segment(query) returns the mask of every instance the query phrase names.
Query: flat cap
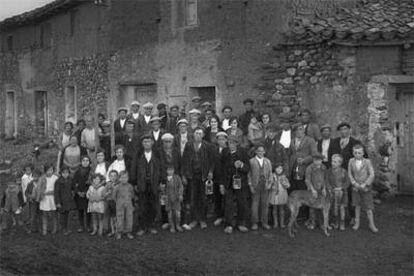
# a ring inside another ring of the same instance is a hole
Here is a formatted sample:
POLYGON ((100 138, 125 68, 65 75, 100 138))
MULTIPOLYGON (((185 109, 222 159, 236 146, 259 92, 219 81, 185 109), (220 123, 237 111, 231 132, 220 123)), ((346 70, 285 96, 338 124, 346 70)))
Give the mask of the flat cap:
POLYGON ((225 132, 221 131, 217 133, 216 136, 217 137, 221 136, 228 137, 228 134, 225 132))
POLYGON ((144 104, 143 107, 146 108, 153 108, 154 105, 150 102, 148 102, 144 104))
POLYGON ((122 111, 128 112, 128 108, 126 107, 119 107, 118 110, 118 114, 121 110, 122 111))
POLYGON ((102 123, 102 126, 110 126, 111 124, 112 123, 108 120, 104 120, 102 123))
POLYGON ((160 103, 157 105, 157 109, 159 110, 165 108, 166 108, 166 104, 164 103, 160 103))
POLYGON ((166 133, 162 135, 161 140, 164 141, 170 141, 174 140, 174 136, 170 133, 166 133))
POLYGON ((159 121, 157 122, 161 121, 161 118, 159 116, 155 116, 151 118, 149 122, 152 123, 152 122, 156 122, 159 121))
POLYGON ((327 124, 325 124, 320 127, 320 131, 325 130, 323 129, 327 129, 331 130, 331 128, 332 130, 331 125, 327 124))
POLYGON ((197 109, 193 109, 189 111, 189 114, 199 114, 200 116, 201 112, 201 111, 197 109))
POLYGON ((154 140, 153 136, 149 133, 145 133, 147 134, 143 134, 140 138, 141 142, 142 141, 145 139, 149 139, 154 140))
POLYGON ((212 103, 211 103, 207 101, 201 104, 201 106, 204 106, 202 107, 207 106, 211 107, 212 105, 212 103))
POLYGON ((347 122, 342 122, 337 126, 337 130, 339 130, 343 127, 351 128, 351 125, 347 122))
POLYGON ((177 122, 176 126, 177 124, 177 126, 181 124, 185 124, 188 125, 188 121, 185 119, 181 119, 177 122))
POLYGON ((175 104, 176 105, 172 105, 170 108, 170 110, 175 109, 173 108, 179 109, 179 106, 175 104))
POLYGON ((136 105, 140 106, 140 103, 139 102, 135 100, 136 101, 132 101, 130 105, 133 106, 131 105, 136 105))
POLYGON ((195 96, 190 100, 193 102, 197 101, 201 101, 201 97, 199 96, 195 96))

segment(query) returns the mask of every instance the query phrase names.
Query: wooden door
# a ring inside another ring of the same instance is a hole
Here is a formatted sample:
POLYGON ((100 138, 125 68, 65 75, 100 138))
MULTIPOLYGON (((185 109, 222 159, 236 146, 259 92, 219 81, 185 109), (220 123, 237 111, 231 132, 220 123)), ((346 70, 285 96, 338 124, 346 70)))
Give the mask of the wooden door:
POLYGON ((47 92, 45 91, 35 91, 35 127, 37 135, 42 136, 43 136, 47 135, 48 127, 48 109, 47 96, 47 92))
POLYGON ((414 194, 414 85, 398 85, 396 88, 397 97, 400 104, 400 110, 396 111, 397 117, 397 121, 395 122, 395 126, 397 134, 398 158, 397 171, 397 179, 398 189, 400 193, 405 193, 414 194))
POLYGON ((7 92, 6 97, 6 115, 5 128, 5 132, 6 138, 13 138, 16 130, 16 118, 15 93, 13 92, 7 92))

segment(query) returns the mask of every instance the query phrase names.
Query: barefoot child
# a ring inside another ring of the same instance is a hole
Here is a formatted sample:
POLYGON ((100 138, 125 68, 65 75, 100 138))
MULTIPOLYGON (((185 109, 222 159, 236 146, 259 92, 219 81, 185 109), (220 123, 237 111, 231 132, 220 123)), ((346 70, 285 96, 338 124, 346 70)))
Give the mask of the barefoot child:
POLYGON ((178 175, 174 173, 174 167, 170 165, 167 169, 167 175, 166 194, 167 198, 166 203, 166 210, 168 213, 168 219, 171 233, 175 233, 176 230, 182 232, 183 230, 180 225, 181 219, 181 205, 183 201, 183 185, 181 179, 178 175))
POLYGON ((72 185, 72 179, 70 176, 70 171, 69 167, 63 166, 60 172, 61 174, 61 178, 60 176, 56 183, 56 187, 55 196, 56 206, 60 214, 62 230, 64 235, 69 235, 71 232, 69 228, 68 229, 69 215, 70 211, 75 210, 76 206, 73 196, 72 185))
POLYGON ((113 193, 116 204, 116 214, 117 230, 116 239, 121 239, 122 233, 126 234, 128 239, 133 239, 132 231, 133 221, 133 204, 134 190, 133 186, 129 182, 128 174, 125 170, 119 173, 119 184, 115 188, 113 193))
POLYGON ((47 233, 48 223, 51 219, 52 225, 52 234, 55 234, 57 231, 57 219, 55 197, 55 188, 56 182, 58 178, 54 173, 54 169, 53 165, 49 164, 44 167, 45 172, 45 176, 42 177, 40 182, 38 198, 39 200, 39 208, 42 214, 42 234, 44 237, 47 233))
POLYGON ((91 213, 92 223, 93 229, 91 235, 97 235, 102 236, 103 232, 103 217, 105 209, 104 202, 105 188, 103 184, 105 179, 103 175, 99 174, 93 174, 91 181, 92 186, 89 186, 86 196, 88 199, 88 213, 91 213))
MULTIPOLYGON (((18 226, 24 225, 21 219, 22 208, 24 203, 23 196, 20 184, 21 179, 17 177, 15 181, 11 181, 7 183, 7 187, 3 194, 1 202, 1 212, 2 216, 5 212, 12 220, 12 225, 15 226, 17 221, 18 226)), ((7 220, 5 216, 2 222, 1 229, 7 229, 7 220)))
POLYGON ((333 192, 334 199, 333 200, 334 213, 335 221, 334 225, 336 229, 345 230, 345 209, 348 204, 348 194, 347 190, 350 184, 348 174, 346 170, 342 168, 343 158, 340 154, 334 154, 331 159, 331 168, 327 171, 328 182, 333 192))
POLYGON ((116 187, 118 184, 118 172, 114 170, 113 170, 109 172, 109 181, 106 183, 105 188, 106 190, 105 195, 107 206, 107 210, 110 226, 110 233, 108 233, 108 237, 111 237, 115 235, 116 231, 116 203, 114 197, 114 191, 116 187))
POLYGON ((349 161, 348 170, 348 174, 353 188, 352 193, 352 205, 355 206, 355 223, 353 227, 354 230, 358 230, 360 225, 360 216, 361 208, 365 210, 368 218, 370 230, 375 233, 379 232, 374 223, 373 211, 374 207, 372 189, 372 185, 375 176, 373 167, 371 161, 368 159, 363 157, 364 155, 364 149, 362 145, 358 144, 353 147, 353 154, 354 158, 349 161))
POLYGON ((269 202, 272 207, 274 226, 273 224, 274 229, 278 227, 278 211, 279 213, 279 220, 280 224, 279 224, 281 228, 285 228, 284 220, 285 212, 285 208, 287 203, 288 197, 287 189, 290 187, 290 183, 284 173, 283 168, 283 163, 277 163, 274 170, 272 187, 270 193, 270 197, 269 202))
POLYGON ((40 180, 41 174, 40 170, 34 170, 32 176, 32 180, 27 186, 25 193, 26 198, 28 203, 29 217, 29 226, 28 233, 33 233, 38 231, 40 227, 41 223, 40 222, 40 217, 39 202, 36 200, 37 196, 38 189, 40 185, 40 180))
POLYGON ((272 167, 271 162, 268 158, 264 157, 265 151, 263 145, 258 145, 255 150, 256 156, 250 159, 250 170, 248 176, 248 181, 249 185, 252 195, 252 204, 251 208, 252 216, 252 230, 258 230, 259 214, 260 210, 260 221, 262 226, 265 230, 269 230, 271 228, 268 224, 268 215, 269 193, 272 183, 272 167))

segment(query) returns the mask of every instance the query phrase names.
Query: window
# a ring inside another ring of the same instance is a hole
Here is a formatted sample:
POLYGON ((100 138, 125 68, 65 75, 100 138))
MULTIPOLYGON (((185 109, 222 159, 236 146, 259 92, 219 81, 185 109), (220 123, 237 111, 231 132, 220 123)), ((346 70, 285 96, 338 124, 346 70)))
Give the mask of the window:
POLYGON ((65 122, 69 121, 73 123, 76 123, 77 117, 77 107, 76 94, 76 90, 74 86, 67 86, 65 90, 65 122))
POLYGON ((12 51, 13 49, 13 36, 11 35, 9 35, 7 39, 7 47, 8 51, 12 51))
POLYGON ((185 22, 186 26, 194 26, 198 24, 197 2, 197 0, 186 0, 185 7, 185 22))

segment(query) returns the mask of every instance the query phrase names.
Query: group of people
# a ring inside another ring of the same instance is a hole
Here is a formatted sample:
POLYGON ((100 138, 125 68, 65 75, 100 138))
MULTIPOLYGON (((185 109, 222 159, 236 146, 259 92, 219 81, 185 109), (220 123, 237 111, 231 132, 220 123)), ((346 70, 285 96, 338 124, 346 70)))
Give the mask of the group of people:
MULTIPOLYGON (((254 231, 261 227, 266 230, 285 226, 286 208, 290 192, 296 190, 310 190, 316 202, 331 194, 334 208, 332 213, 334 226, 341 230, 345 230, 345 220, 347 213, 354 230, 359 229, 361 208, 366 211, 371 231, 379 231, 374 224, 372 186, 374 178, 374 170, 362 144, 351 136, 351 125, 343 121, 336 127, 340 137, 331 138, 332 128, 328 125, 319 126, 311 120, 311 111, 302 109, 294 125, 289 119, 279 118, 272 119, 269 113, 260 114, 254 110, 254 100, 248 99, 244 100, 245 113, 234 117, 232 106, 222 107, 222 118, 218 117, 210 102, 201 103, 201 97, 193 97, 193 108, 187 113, 175 105, 170 107, 168 113, 166 104, 158 104, 156 113, 152 103, 145 103, 140 114, 140 103, 134 100, 129 107, 118 108, 118 117, 112 124, 103 114, 99 114, 96 126, 92 115, 78 121, 76 132, 71 122, 67 122, 59 139, 59 153, 57 165, 47 163, 41 170, 28 163, 23 169, 24 175, 9 183, 1 203, 2 210, 18 220, 24 207, 28 210, 28 232, 38 231, 47 236, 49 224, 53 234, 58 231, 58 219, 65 236, 71 233, 69 214, 76 209, 79 223, 77 232, 89 231, 91 235, 103 235, 106 230, 108 235, 121 239, 123 235, 130 239, 148 233, 156 234, 160 227, 174 232, 194 229, 198 224, 202 230, 207 228, 208 206, 214 206, 214 226, 224 225, 224 232, 230 234, 236 229, 242 232, 254 231), (115 143, 115 148, 111 149, 111 138, 115 143)), ((317 221, 314 210, 303 210, 301 217, 309 228, 314 228, 317 221)))

